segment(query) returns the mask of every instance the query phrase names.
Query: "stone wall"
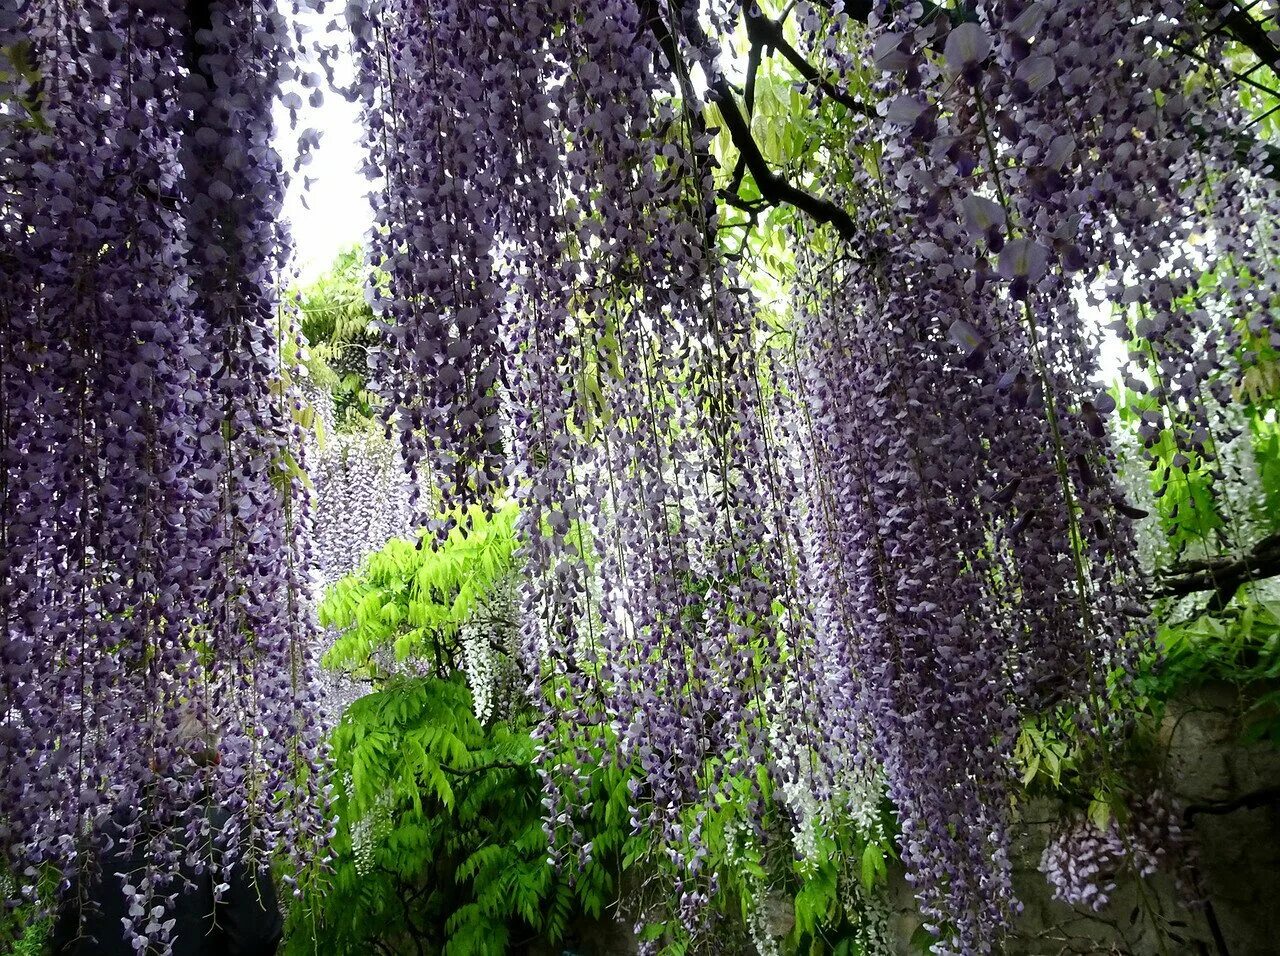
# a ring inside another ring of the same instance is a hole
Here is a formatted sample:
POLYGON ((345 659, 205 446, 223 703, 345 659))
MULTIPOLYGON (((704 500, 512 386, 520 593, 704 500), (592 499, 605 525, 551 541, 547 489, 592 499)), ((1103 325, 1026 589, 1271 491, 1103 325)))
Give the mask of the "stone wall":
MULTIPOLYGON (((1037 865, 1060 808, 1047 801, 1031 803, 1021 819, 1014 855, 1015 887, 1025 907, 1003 952, 1009 956, 1056 956, 1060 954, 1123 954, 1127 956, 1173 956, 1184 953, 1211 956, 1277 956, 1280 952, 1280 750, 1269 743, 1242 743, 1242 716, 1257 697, 1226 684, 1209 684, 1170 702, 1161 730, 1165 786, 1180 805, 1190 811, 1189 833, 1196 849, 1199 890, 1208 905, 1202 908, 1188 907, 1167 873, 1145 881, 1121 880, 1109 904, 1099 914, 1055 901, 1037 865), (1150 913, 1169 921, 1165 939, 1158 938, 1150 913)), ((904 883, 894 890, 895 948, 904 956, 915 952, 908 942, 919 921, 904 883)))

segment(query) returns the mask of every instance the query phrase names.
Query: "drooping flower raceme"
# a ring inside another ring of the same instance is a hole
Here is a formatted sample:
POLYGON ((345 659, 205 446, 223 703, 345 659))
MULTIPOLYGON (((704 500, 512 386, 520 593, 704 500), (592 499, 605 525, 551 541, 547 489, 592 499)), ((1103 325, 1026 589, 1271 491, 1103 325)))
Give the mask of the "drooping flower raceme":
MULTIPOLYGON (((587 742, 612 738, 643 770, 635 796, 688 870, 677 906, 704 898, 694 813, 733 772, 766 765, 798 808, 800 785, 831 801, 875 762, 900 816, 902 856, 942 951, 989 951, 1015 908, 1008 855, 1010 749, 1023 716, 1062 707, 1096 735, 1112 732, 1107 698, 1120 692, 1145 635, 1131 523, 1137 512, 1122 492, 1107 428, 1114 407, 1097 382, 1098 336, 1081 307, 1081 289, 1101 280, 1135 349, 1126 384, 1155 398, 1138 436, 1150 448, 1165 437, 1208 461, 1216 452, 1209 406, 1226 398, 1231 378, 1269 338, 1276 289, 1252 223, 1276 206, 1261 148, 1239 148, 1225 96, 1212 84, 1186 82, 1199 65, 1183 51, 1216 43, 1177 0, 1097 5, 986 0, 950 13, 926 4, 794 5, 801 45, 816 64, 809 93, 866 89, 875 106, 839 118, 848 151, 828 148, 813 183, 842 213, 796 229, 795 310, 784 348, 774 347, 722 246, 716 172, 701 89, 725 110, 734 94, 709 27, 726 24, 726 6, 625 0, 524 3, 381 0, 347 7, 360 63, 378 225, 375 261, 387 269, 378 385, 408 461, 452 505, 508 492, 521 502, 523 649, 535 700, 547 708, 541 733, 550 835, 573 831, 577 780, 560 770, 595 759, 587 742), (1195 302, 1204 261, 1189 251, 1193 235, 1209 235, 1239 276, 1212 309, 1195 302)), ((758 188, 793 197, 757 168, 758 188)))
POLYGON ((1101 911, 1108 904, 1122 874, 1127 871, 1141 878, 1152 876, 1171 856, 1179 867, 1177 875, 1184 893, 1190 893, 1193 884, 1187 878, 1188 848, 1181 828, 1165 795, 1157 789, 1132 801, 1124 824, 1112 816, 1102 828, 1090 819, 1079 818, 1068 821, 1053 836, 1042 853, 1040 868, 1052 888, 1054 897, 1071 905, 1101 911))
MULTIPOLYGON (((388 224, 376 254, 390 263, 382 384, 414 465, 423 460, 448 493, 465 477, 472 492, 483 489, 486 455, 463 437, 416 421, 480 425, 500 394, 507 399, 506 476, 521 504, 526 649, 541 698, 573 722, 610 729, 645 770, 641 797, 658 825, 674 834, 678 812, 716 786, 718 773, 754 763, 765 750, 761 671, 774 674, 773 686, 807 693, 812 682, 781 679, 788 667, 807 666, 807 657, 782 658, 787 635, 808 629, 800 600, 781 603, 794 586, 779 480, 757 481, 752 468, 774 454, 752 362, 752 327, 731 271, 718 259, 708 134, 693 108, 674 109, 667 79, 651 69, 662 48, 646 13, 628 2, 501 5, 403 2, 374 5, 352 25, 363 48, 371 150, 386 179, 373 194, 379 220, 388 224), (472 415, 424 377, 451 363, 502 370, 471 378, 489 391, 466 396, 472 415)), ((552 822, 571 822, 572 799, 551 795, 552 822)), ((548 772, 548 788, 572 786, 548 772)), ((545 740, 549 761, 563 742, 545 740)))
MULTIPOLYGON (((870 84, 884 102, 880 127, 853 129, 852 144, 875 163, 834 164, 831 188, 853 208, 854 248, 871 252, 849 265, 840 248, 799 284, 812 302, 806 329, 821 462, 858 481, 833 496, 839 526, 866 537, 841 554, 862 564, 852 579, 875 587, 860 612, 855 666, 903 826, 903 854, 933 928, 966 953, 990 947, 1013 904, 1003 832, 1008 743, 1021 714, 1081 701, 1096 732, 1111 720, 1103 699, 1117 691, 1142 639, 1129 505, 1118 487, 1106 420, 1114 405, 1096 383, 1097 337, 1082 313, 1076 282, 1102 275, 1113 301, 1131 309, 1136 364, 1125 383, 1156 398, 1140 435, 1150 449, 1163 435, 1204 459, 1215 453, 1208 408, 1249 355, 1240 342, 1266 335, 1274 302, 1268 286, 1215 311, 1183 311, 1205 268, 1189 248, 1193 232, 1223 228, 1223 249, 1257 275, 1267 274, 1257 244, 1240 241, 1241 222, 1276 205, 1256 149, 1241 164, 1227 106, 1210 85, 1183 83, 1198 66, 1177 50, 1203 42, 1179 4, 1114 4, 1099 16, 1079 4, 979 3, 962 23, 912 6, 876 5, 862 36, 866 57, 841 58, 828 41, 841 30, 859 30, 847 17, 801 4, 800 21, 835 76, 870 84), (1213 212, 1224 203, 1239 220, 1213 212)), ((824 571, 820 586, 848 588, 843 578, 824 571)))
MULTIPOLYGON (((849 155, 834 154, 815 183, 846 211, 836 231, 803 227, 788 348, 771 348, 721 244, 715 166, 699 89, 725 96, 715 36, 729 10, 635 0, 523 3, 380 0, 349 5, 368 117, 384 342, 372 369, 409 472, 436 490, 421 512, 511 493, 521 504, 523 654, 539 704, 549 830, 559 851, 573 843, 579 768, 609 739, 642 768, 636 796, 686 867, 675 905, 693 909, 710 891, 688 810, 737 772, 765 764, 799 815, 881 771, 902 823, 902 855, 944 949, 989 949, 1013 908, 1006 830, 1009 747, 1021 716, 1059 706, 1082 710, 1092 732, 1108 732, 1107 707, 1143 638, 1130 519, 1107 430, 1112 405, 1096 384, 1097 336, 1080 310, 1078 285, 1101 278, 1133 353, 1125 384, 1152 397, 1137 436, 1211 463, 1231 382, 1271 341, 1277 283, 1266 261, 1266 214, 1276 211, 1264 151, 1235 137, 1231 107, 1184 50, 1217 44, 1176 0, 1095 5, 988 0, 946 16, 933 6, 878 3, 851 9, 799 3, 794 12, 825 89, 868 89, 881 109, 844 118, 849 155), (1195 236, 1207 235, 1230 280, 1207 302, 1195 236)), ((8 78, 3 93, 0 315, 0 612, 3 618, 2 814, 19 870, 56 862, 70 876, 82 840, 113 805, 126 802, 178 818, 198 787, 212 787, 272 845, 303 846, 318 820, 289 816, 300 768, 312 769, 305 501, 297 410, 279 365, 280 167, 270 145, 270 106, 290 65, 290 24, 267 2, 27 5, 0 10, 8 78), (222 764, 183 773, 176 712, 222 726, 222 764)), ((134 890, 146 914, 179 842, 149 838, 158 869, 134 890)), ((131 930, 164 943, 164 922, 146 918, 131 930)))
POLYGON ((65 882, 92 872, 102 822, 116 810, 133 810, 121 839, 141 842, 151 866, 126 889, 140 915, 124 928, 142 943, 166 948, 172 923, 161 915, 178 886, 179 863, 202 844, 208 824, 197 803, 206 795, 232 812, 224 864, 265 865, 267 852, 285 851, 301 865, 324 824, 311 705, 303 539, 306 517, 295 400, 282 379, 276 295, 287 239, 278 220, 283 177, 272 143, 271 107, 293 65, 288 24, 274 4, 237 0, 199 4, 154 0, 147 3, 7 4, 0 12, 0 44, 27 69, 0 106, 0 457, 4 465, 0 488, 0 812, 8 861, 31 889, 49 868, 65 882), (217 742, 218 762, 197 764, 187 745, 193 721, 217 742), (188 6, 208 20, 189 21, 188 6))

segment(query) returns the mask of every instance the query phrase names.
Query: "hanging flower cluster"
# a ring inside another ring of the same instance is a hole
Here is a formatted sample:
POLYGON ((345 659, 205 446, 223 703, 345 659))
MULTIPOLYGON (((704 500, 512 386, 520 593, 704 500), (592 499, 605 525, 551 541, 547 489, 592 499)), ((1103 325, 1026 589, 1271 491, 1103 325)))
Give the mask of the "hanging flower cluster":
POLYGON ((0 46, 26 66, 0 106, 0 688, 0 845, 29 890, 51 867, 65 882, 91 874, 103 824, 114 812, 129 822, 114 838, 144 845, 151 867, 126 888, 138 916, 126 928, 138 946, 168 947, 165 906, 180 890, 180 864, 209 830, 199 801, 213 799, 232 813, 225 865, 282 849, 301 863, 324 824, 310 696, 304 498, 295 400, 282 382, 276 297, 286 238, 278 221, 283 178, 272 143, 271 105, 294 67, 286 20, 273 3, 233 0, 203 4, 152 0, 146 3, 23 4, 0 11, 0 46), (217 762, 197 761, 190 747, 193 725, 217 746, 217 762), (209 19, 191 23, 188 7, 209 19))
MULTIPOLYGON (((589 7, 563 1, 519 5, 385 2, 352 20, 363 54, 372 151, 386 182, 374 195, 389 283, 385 313, 389 328, 381 375, 412 465, 424 457, 448 494, 461 476, 485 473, 483 455, 463 469, 460 437, 417 424, 431 418, 452 426, 486 421, 498 399, 493 377, 475 376, 489 391, 468 395, 466 408, 421 391, 445 386, 423 381, 441 368, 499 368, 509 425, 504 442, 506 474, 521 507, 524 647, 537 682, 534 698, 553 705, 543 735, 564 721, 611 732, 644 769, 639 798, 672 843, 687 848, 692 879, 699 878, 695 839, 676 822, 680 810, 716 787, 718 774, 764 759, 765 683, 752 675, 773 671, 771 696, 787 685, 780 675, 809 658, 782 659, 785 632, 804 628, 798 599, 786 613, 792 571, 777 480, 757 481, 756 464, 775 457, 755 381, 751 327, 731 272, 718 260, 709 135, 696 112, 672 105, 668 80, 651 68, 662 43, 647 13, 618 0, 589 7)), ((568 741, 544 739, 550 829, 573 837, 573 782, 549 771, 568 741)), ((582 748, 575 763, 588 767, 593 757, 582 748)), ((813 681, 790 682, 803 695, 813 681)))
POLYGON ((364 558, 383 547, 390 539, 410 535, 413 515, 409 504, 410 491, 398 453, 397 445, 368 430, 349 432, 336 429, 333 397, 325 392, 308 397, 309 406, 318 409, 320 426, 308 444, 308 474, 314 486, 313 503, 314 516, 311 536, 317 592, 355 570, 364 558))
MULTIPOLYGON (((932 929, 966 952, 989 948, 1012 907, 1005 827, 1008 746, 1021 714, 1082 700, 1097 731, 1108 722, 1103 701, 1128 669, 1141 639, 1131 518, 1139 514, 1119 491, 1106 418, 1115 406, 1096 384, 1097 331, 1086 322, 1077 288, 1082 279, 1105 276, 1110 301, 1129 307, 1136 321, 1120 325, 1136 354, 1125 384, 1157 399, 1139 435, 1149 449, 1166 434, 1204 459, 1214 454, 1206 404, 1232 380, 1213 373, 1250 359, 1240 343, 1267 329, 1275 292, 1267 284, 1187 317, 1182 306, 1205 270, 1191 250, 1192 235, 1211 227, 1225 253, 1258 272, 1259 247, 1241 237, 1241 224, 1276 204, 1256 150, 1241 164, 1226 105, 1209 85, 1184 82, 1199 67, 1177 50, 1201 44, 1179 3, 1124 3, 1099 11, 1086 4, 980 3, 953 18, 933 8, 875 5, 860 43, 875 72, 858 74, 836 54, 826 57, 834 82, 869 84, 881 100, 881 122, 853 132, 852 143, 872 161, 849 164, 851 185, 831 184, 851 211, 852 263, 840 248, 801 275, 807 311, 802 356, 818 474, 843 542, 816 581, 856 596, 857 603, 828 598, 854 621, 854 666, 903 829, 902 852, 932 929)), ((801 21, 820 55, 836 31, 857 29, 847 17, 801 4, 801 21)))
MULTIPOLYGON (((317 389, 306 396, 307 405, 317 413, 307 444, 307 472, 313 487, 310 538, 312 554, 310 565, 313 598, 318 602, 332 584, 355 571, 362 561, 395 538, 411 535, 413 519, 409 489, 395 443, 369 430, 339 431, 332 393, 317 389)), ((317 674, 319 715, 326 729, 333 726, 350 703, 366 692, 366 687, 343 673, 321 668, 317 674)), ((333 628, 318 629, 312 655, 320 660, 338 636, 333 628)))
MULTIPOLYGON (((763 763, 787 791, 803 783, 822 801, 844 799, 874 761, 900 814, 902 856, 941 951, 989 952, 1015 908, 1008 855, 1010 751, 1021 717, 1063 706, 1099 735, 1110 731, 1106 698, 1122 685, 1144 638, 1131 520, 1139 514, 1119 488, 1107 420, 1114 406, 1096 381, 1098 334, 1082 310, 1079 286, 1098 277, 1128 316, 1118 331, 1134 343, 1129 385, 1157 399, 1139 434, 1148 448, 1166 434, 1208 461, 1215 450, 1206 404, 1227 398, 1232 375, 1269 331, 1277 290, 1250 224, 1274 205, 1261 150, 1239 148, 1222 94, 1186 79, 1199 67, 1181 50, 1209 43, 1177 0, 1096 4, 988 0, 951 15, 930 3, 857 5, 796 4, 802 36, 820 65, 813 93, 868 88, 880 107, 848 115, 849 156, 833 156, 819 184, 835 207, 793 200, 827 226, 800 229, 792 347, 759 356, 762 335, 739 277, 720 253, 715 173, 698 88, 724 104, 733 93, 696 3, 546 0, 523 4, 380 0, 348 11, 360 55, 381 248, 389 274, 379 381, 411 469, 426 468, 451 501, 485 495, 501 468, 522 509, 524 651, 538 698, 571 724, 608 728, 643 771, 636 793, 690 874, 679 904, 701 900, 697 828, 679 823, 679 811, 714 794, 723 774, 763 763), (1199 234, 1256 282, 1229 284, 1220 302, 1185 313, 1205 263, 1187 250, 1199 234)), ((543 739, 550 833, 573 829, 573 780, 555 772, 558 748, 590 761, 580 741, 543 739)))
POLYGON ((1039 866, 1052 888, 1054 898, 1072 905, 1100 911, 1109 903, 1122 873, 1127 869, 1141 878, 1150 876, 1160 869, 1168 857, 1174 857, 1179 864, 1178 878, 1185 894, 1192 886, 1187 870, 1189 848, 1182 830, 1166 797, 1157 789, 1131 802, 1127 821, 1123 824, 1112 816, 1102 828, 1086 817, 1073 820, 1059 830, 1045 847, 1039 866))
POLYGON ((516 651, 514 625, 518 615, 515 605, 514 575, 509 575, 497 584, 475 616, 460 628, 458 633, 460 665, 472 697, 475 717, 483 723, 504 716, 504 709, 512 699, 521 699, 515 686, 518 673, 511 663, 516 651))

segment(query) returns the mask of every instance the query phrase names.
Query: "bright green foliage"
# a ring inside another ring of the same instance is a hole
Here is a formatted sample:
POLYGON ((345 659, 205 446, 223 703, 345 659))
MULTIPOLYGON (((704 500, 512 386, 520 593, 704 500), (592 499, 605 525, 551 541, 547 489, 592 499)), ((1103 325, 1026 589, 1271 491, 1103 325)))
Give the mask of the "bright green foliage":
POLYGON ((368 276, 368 268, 362 248, 358 245, 350 247, 339 254, 327 272, 301 291, 301 308, 303 315, 303 333, 314 348, 323 344, 338 345, 364 340, 374 316, 364 292, 368 276))
POLYGON ((590 768, 584 806, 592 807, 584 822, 594 850, 590 861, 557 871, 550 865, 542 821, 541 786, 532 766, 533 743, 527 731, 502 721, 483 726, 474 716, 471 696, 459 674, 449 679, 396 679, 350 706, 333 736, 337 830, 331 875, 309 887, 292 915, 287 953, 430 953, 445 956, 483 956, 518 951, 535 938, 554 944, 571 937, 576 919, 601 916, 617 897, 616 878, 622 856, 638 839, 629 836, 629 779, 626 771, 600 763, 590 768))
POLYGON ((50 126, 44 115, 39 94, 34 91, 41 90, 43 78, 37 66, 32 44, 26 40, 0 48, 0 89, 9 91, 16 86, 25 91, 20 95, 10 94, 3 99, 4 105, 10 109, 10 116, 19 116, 18 123, 44 133, 50 132, 50 126))
MULTIPOLYGON (((1241 104, 1252 120, 1249 127, 1262 140, 1273 143, 1280 139, 1280 96, 1276 95, 1280 88, 1280 76, 1277 72, 1275 64, 1261 61, 1253 51, 1238 42, 1227 42, 1223 52, 1223 68, 1245 79, 1234 84, 1237 90, 1241 104)), ((1245 4, 1244 9, 1254 9, 1245 4)))
POLYGON ((1250 420, 1250 430, 1253 446, 1261 495, 1257 502, 1265 515, 1280 516, 1280 424, 1273 420, 1256 416, 1250 420))
MULTIPOLYGON (((845 104, 825 97, 815 104, 801 91, 800 76, 785 56, 763 56, 744 84, 752 135, 769 164, 790 182, 811 190, 821 178, 846 185, 850 180, 839 158, 848 155, 850 123, 858 121, 845 104)), ((705 107, 708 126, 718 131, 711 146, 718 162, 717 187, 735 190, 742 203, 724 206, 725 225, 718 234, 725 254, 738 265, 741 279, 752 288, 761 320, 783 330, 791 325, 790 281, 794 276, 794 251, 787 232, 803 218, 792 206, 766 202, 752 174, 743 162, 717 106, 712 102, 705 107)), ((735 62, 743 66, 749 43, 744 30, 732 39, 735 62)), ((862 93, 862 79, 847 74, 839 79, 854 97, 862 93)), ((778 18, 786 3, 760 3, 764 15, 778 18)), ((794 18, 787 18, 788 40, 797 43, 794 18)), ((820 246, 824 238, 815 234, 810 241, 820 246)))
POLYGON ((302 334, 307 344, 302 364, 311 383, 333 395, 339 427, 359 428, 372 417, 372 400, 367 390, 367 350, 378 342, 373 327, 375 316, 365 294, 369 270, 362 247, 353 246, 340 254, 326 273, 309 285, 295 292, 302 334))
POLYGON ((498 583, 513 571, 516 506, 511 504, 488 516, 477 509, 471 513, 467 534, 456 528, 441 546, 433 548, 395 539, 365 561, 358 572, 335 583, 328 591, 319 609, 321 624, 338 628, 341 635, 324 659, 327 666, 376 677, 376 654, 390 650, 399 663, 410 659, 431 664, 438 676, 447 676, 457 667, 456 640, 459 629, 480 611, 498 583))
POLYGON ((795 926, 787 941, 787 951, 815 956, 852 956, 863 953, 869 941, 861 930, 865 915, 850 905, 883 891, 888 881, 888 863, 897 857, 890 835, 896 830, 891 806, 886 802, 882 807, 881 829, 876 839, 847 820, 818 834, 816 852, 811 860, 793 864, 790 882, 794 889, 795 926), (845 882, 856 884, 852 889, 844 887, 845 882))
POLYGON ((337 819, 333 871, 327 879, 308 888, 303 902, 294 911, 288 953, 363 954, 373 952, 420 952, 458 956, 500 954, 539 935, 561 935, 576 904, 573 892, 551 871, 541 824, 540 787, 530 764, 533 746, 528 735, 500 721, 485 728, 473 715, 471 697, 460 677, 396 680, 351 705, 333 736, 333 755, 338 787, 335 803, 337 819))
POLYGON ((32 914, 27 910, 22 912, 26 922, 19 922, 22 927, 19 934, 13 941, 12 956, 42 956, 46 951, 48 937, 52 930, 52 919, 48 917, 36 920, 31 919, 32 914))
POLYGON ((1159 636, 1163 654, 1159 667, 1144 676, 1143 690, 1152 695, 1166 698, 1177 690, 1216 680, 1239 683, 1280 678, 1280 602, 1259 598, 1230 608, 1218 615, 1204 615, 1182 623, 1167 624, 1160 629, 1159 636))
POLYGON ((325 663, 371 679, 378 689, 349 706, 333 736, 337 830, 332 877, 309 887, 291 917, 290 953, 438 953, 447 956, 484 956, 518 950, 534 938, 555 942, 566 938, 579 915, 600 916, 617 897, 614 876, 630 826, 628 776, 596 755, 584 791, 584 803, 600 821, 592 860, 574 868, 572 885, 550 866, 542 822, 541 785, 533 768, 532 711, 514 701, 507 720, 482 724, 475 716, 472 697, 459 672, 458 631, 486 609, 500 583, 513 572, 515 505, 489 516, 477 510, 467 515, 468 534, 456 531, 437 549, 393 540, 352 575, 330 587, 321 609, 321 620, 341 632, 325 663), (397 660, 429 665, 433 677, 397 678, 378 662, 380 652, 390 650, 397 660))
MULTIPOLYGON (((1271 687, 1280 675, 1280 601, 1254 596, 1232 605, 1217 614, 1205 614, 1186 621, 1162 626, 1159 631, 1162 658, 1157 665, 1141 676, 1140 689, 1156 701, 1165 701, 1178 692, 1214 681, 1243 686, 1267 681, 1271 687)), ((1246 739, 1265 739, 1280 745, 1280 692, 1272 690, 1255 701, 1245 716, 1244 731, 1246 739)))
MULTIPOLYGON (((49 937, 53 930, 53 917, 47 913, 47 907, 55 897, 59 876, 50 868, 43 878, 39 893, 40 903, 29 903, 11 908, 7 906, 0 909, 0 952, 17 956, 42 956, 47 952, 49 937), (46 910, 45 915, 41 915, 41 910, 46 910)), ((0 898, 12 900, 16 894, 15 883, 6 867, 0 867, 0 898)))
MULTIPOLYGON (((677 918, 650 918, 641 938, 662 943, 661 956, 708 952, 755 952, 748 927, 763 922, 761 910, 768 898, 789 904, 795 921, 789 935, 778 940, 782 952, 818 956, 860 956, 877 933, 865 910, 867 901, 886 888, 889 863, 897 858, 893 840, 897 822, 888 800, 883 801, 871 833, 847 817, 815 827, 809 852, 800 860, 788 830, 790 826, 765 771, 756 778, 739 775, 730 776, 711 811, 682 813, 680 824, 685 834, 699 826, 703 868, 717 876, 708 916, 710 923, 695 934, 677 918)), ((627 838, 624 868, 639 875, 627 882, 645 887, 639 903, 657 913, 673 899, 675 880, 681 875, 651 833, 627 838)))
POLYGON ((1127 814, 1127 798, 1133 793, 1133 782, 1157 771, 1160 763, 1160 730, 1167 703, 1179 695, 1207 683, 1218 682, 1237 687, 1247 708, 1242 721, 1243 739, 1280 744, 1280 692, 1273 689, 1280 674, 1280 602, 1247 591, 1221 611, 1199 613, 1185 619, 1163 621, 1157 630, 1158 650, 1147 657, 1130 689, 1125 709, 1133 716, 1136 728, 1121 759, 1102 765, 1089 751, 1098 744, 1095 738, 1080 733, 1076 715, 1059 709, 1024 723, 1013 753, 1022 775, 1023 792, 1028 796, 1049 796, 1087 813, 1101 829, 1113 814, 1127 814))
MULTIPOLYGON (((1165 551, 1169 560, 1177 560, 1189 554, 1203 558, 1206 549, 1216 550, 1222 546, 1226 524, 1215 499, 1214 478, 1211 465, 1178 444, 1171 429, 1163 428, 1157 441, 1148 450, 1157 464, 1150 475, 1165 551)), ((1119 407, 1120 421, 1134 427, 1144 415, 1162 415, 1163 411, 1154 399, 1125 392, 1119 407)))

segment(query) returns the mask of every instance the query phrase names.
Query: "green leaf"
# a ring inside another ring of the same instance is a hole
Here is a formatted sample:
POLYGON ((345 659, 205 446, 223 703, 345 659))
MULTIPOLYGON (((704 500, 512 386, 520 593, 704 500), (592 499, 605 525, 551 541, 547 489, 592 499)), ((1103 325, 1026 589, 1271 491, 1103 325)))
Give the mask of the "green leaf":
POLYGON ((887 867, 884 852, 879 844, 868 842, 864 848, 861 856, 860 879, 863 888, 870 892, 877 883, 887 877, 887 867))
POLYGON ((1094 826, 1104 831, 1109 827, 1112 817, 1112 808, 1107 799, 1094 798, 1088 805, 1087 816, 1094 826))

